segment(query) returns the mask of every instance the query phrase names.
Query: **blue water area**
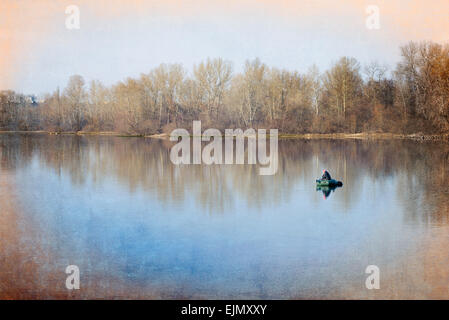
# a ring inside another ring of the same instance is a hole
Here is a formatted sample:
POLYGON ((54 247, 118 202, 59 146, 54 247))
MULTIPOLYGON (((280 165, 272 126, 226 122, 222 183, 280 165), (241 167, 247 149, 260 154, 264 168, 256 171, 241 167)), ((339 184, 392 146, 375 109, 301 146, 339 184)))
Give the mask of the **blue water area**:
POLYGON ((438 195, 425 189, 426 170, 416 157, 424 146, 402 142, 325 141, 279 141, 279 170, 275 176, 260 176, 255 165, 173 165, 169 158, 169 144, 154 140, 107 137, 92 137, 2 136, 1 140, 3 153, 2 171, 10 173, 14 180, 14 191, 20 201, 22 224, 36 231, 22 237, 21 246, 38 246, 44 254, 51 253, 53 265, 43 266, 49 270, 61 269, 70 264, 79 266, 88 297, 101 298, 118 289, 138 293, 140 297, 153 296, 168 298, 291 298, 324 297, 347 286, 364 288, 366 266, 374 264, 387 270, 403 257, 413 253, 420 240, 439 220, 433 217, 438 208, 432 198, 438 195), (323 168, 329 170, 334 178, 343 181, 343 187, 334 189, 327 195, 316 189, 315 179, 320 177, 323 168), (402 154, 391 155, 398 148, 402 148, 402 154), (89 293, 89 286, 95 286, 96 290, 89 293))

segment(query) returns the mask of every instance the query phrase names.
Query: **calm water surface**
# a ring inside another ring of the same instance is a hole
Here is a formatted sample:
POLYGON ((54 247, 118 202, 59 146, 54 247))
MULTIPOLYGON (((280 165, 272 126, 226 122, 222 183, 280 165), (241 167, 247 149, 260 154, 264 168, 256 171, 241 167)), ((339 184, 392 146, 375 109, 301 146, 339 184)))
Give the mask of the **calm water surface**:
POLYGON ((279 170, 275 176, 259 176, 257 166, 242 165, 222 166, 173 166, 169 159, 170 142, 143 138, 94 137, 2 134, 0 138, 1 157, 0 176, 0 298, 360 298, 448 298, 449 276, 449 206, 447 182, 449 178, 449 144, 436 142, 331 140, 292 140, 279 142, 279 170), (336 179, 343 181, 344 187, 333 190, 316 190, 314 181, 326 167, 336 179), (69 292, 65 289, 65 267, 76 264, 81 269, 81 290, 69 292), (365 267, 376 264, 381 270, 381 290, 365 289, 365 267))

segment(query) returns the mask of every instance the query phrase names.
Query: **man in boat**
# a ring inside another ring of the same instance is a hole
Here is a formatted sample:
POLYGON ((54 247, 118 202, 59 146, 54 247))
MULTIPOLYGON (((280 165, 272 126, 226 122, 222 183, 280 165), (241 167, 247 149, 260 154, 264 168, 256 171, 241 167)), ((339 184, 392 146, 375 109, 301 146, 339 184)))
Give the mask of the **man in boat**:
POLYGON ((327 170, 323 170, 323 174, 321 178, 321 180, 330 180, 332 179, 331 176, 327 170))

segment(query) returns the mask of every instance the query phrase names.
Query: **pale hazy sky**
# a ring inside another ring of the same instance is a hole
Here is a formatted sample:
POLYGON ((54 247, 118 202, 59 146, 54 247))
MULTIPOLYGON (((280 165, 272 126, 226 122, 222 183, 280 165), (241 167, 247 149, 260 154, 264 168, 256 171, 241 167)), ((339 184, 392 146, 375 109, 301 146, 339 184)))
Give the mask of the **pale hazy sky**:
POLYGON ((257 57, 270 66, 305 72, 309 66, 315 63, 322 71, 343 55, 356 57, 362 64, 375 60, 393 66, 399 58, 399 46, 411 40, 431 40, 443 43, 449 42, 449 0, 439 0, 246 0, 158 0, 0 0, 0 89, 13 89, 20 92, 41 94, 65 86, 70 75, 80 73, 87 81, 98 79, 108 85, 131 76, 137 76, 162 63, 181 63, 189 70, 196 63, 208 58, 220 57, 232 61, 236 72, 241 70, 245 60, 257 57), (81 29, 68 31, 65 26, 65 7, 70 4, 79 5, 81 29), (380 10, 380 30, 368 30, 365 25, 368 14, 364 11, 368 5, 377 5, 380 10))

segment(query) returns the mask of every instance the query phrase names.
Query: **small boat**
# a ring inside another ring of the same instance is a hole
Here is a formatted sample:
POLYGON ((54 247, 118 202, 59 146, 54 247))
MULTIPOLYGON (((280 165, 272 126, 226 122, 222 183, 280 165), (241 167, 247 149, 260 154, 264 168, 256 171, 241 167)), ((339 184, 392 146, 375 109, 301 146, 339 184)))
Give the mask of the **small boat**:
POLYGON ((319 186, 337 187, 340 187, 344 184, 340 181, 338 181, 334 179, 328 180, 321 179, 317 179, 316 181, 316 185, 319 186))

